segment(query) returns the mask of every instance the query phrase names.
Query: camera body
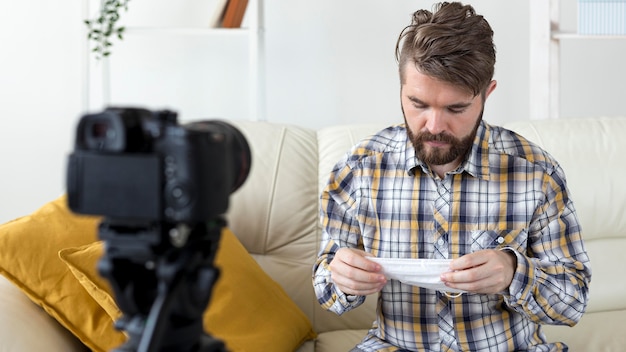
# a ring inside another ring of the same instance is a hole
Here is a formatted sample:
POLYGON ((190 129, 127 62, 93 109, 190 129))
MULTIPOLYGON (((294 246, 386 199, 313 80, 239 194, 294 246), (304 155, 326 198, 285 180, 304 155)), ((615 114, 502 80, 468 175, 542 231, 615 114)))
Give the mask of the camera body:
POLYGON ((156 222, 194 224, 206 221, 227 211, 230 194, 244 182, 248 174, 250 165, 250 150, 242 134, 232 126, 222 121, 201 121, 183 125, 178 124, 176 113, 167 110, 157 111, 135 108, 107 108, 104 112, 84 115, 78 124, 74 150, 69 157, 67 178, 68 204, 72 211, 83 214, 101 215, 125 224, 136 225, 156 222))

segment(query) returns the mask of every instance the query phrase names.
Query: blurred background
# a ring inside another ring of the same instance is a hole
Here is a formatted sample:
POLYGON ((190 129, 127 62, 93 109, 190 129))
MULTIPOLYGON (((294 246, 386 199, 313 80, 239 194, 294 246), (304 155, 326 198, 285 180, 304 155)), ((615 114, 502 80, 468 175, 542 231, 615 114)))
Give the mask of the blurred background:
MULTIPOLYGON (((115 40, 109 61, 96 60, 88 52, 84 19, 95 17, 100 0, 74 0, 60 1, 30 0, 5 2, 0 17, 0 224, 28 213, 65 192, 65 171, 67 154, 72 150, 76 124, 82 113, 100 111, 105 105, 134 106, 156 109, 168 108, 178 111, 181 121, 216 118, 236 120, 258 119, 319 129, 330 125, 366 122, 394 123, 402 121, 399 105, 399 83, 394 53, 397 36, 409 22, 411 14, 419 8, 431 9, 434 1, 382 0, 265 0, 258 16, 256 11, 247 11, 241 30, 208 30, 217 0, 130 0, 128 12, 122 12, 122 22, 129 29, 123 41, 115 40), (260 36, 245 28, 254 27, 258 17, 263 21, 260 36)), ((626 65, 626 39, 577 39, 561 41, 561 118, 626 115, 626 65)), ((498 59, 495 76, 499 85, 488 101, 484 117, 488 122, 497 123, 530 118, 529 82, 533 76, 529 64, 529 36, 532 26, 529 0, 466 0, 490 22, 495 32, 498 59)), ((576 0, 561 0, 563 28, 576 30, 577 6, 576 0)))

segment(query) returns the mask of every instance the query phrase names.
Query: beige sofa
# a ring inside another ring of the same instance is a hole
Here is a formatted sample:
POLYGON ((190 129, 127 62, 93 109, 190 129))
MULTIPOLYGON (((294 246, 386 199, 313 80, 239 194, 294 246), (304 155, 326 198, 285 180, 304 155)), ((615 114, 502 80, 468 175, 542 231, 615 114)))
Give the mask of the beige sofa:
MULTIPOLYGON (((374 319, 376 299, 370 296, 364 305, 340 317, 322 310, 316 302, 311 283, 311 266, 315 259, 320 237, 318 218, 318 197, 332 164, 359 139, 384 127, 380 125, 357 125, 332 127, 316 131, 299 127, 259 122, 234 122, 246 135, 253 152, 253 164, 251 174, 242 188, 233 194, 228 216, 229 226, 265 271, 278 282, 309 319, 318 335, 317 339, 305 342, 297 351, 319 351, 334 352, 347 351, 363 337, 374 319)), ((560 161, 568 176, 569 186, 575 202, 592 264, 593 274, 590 290, 591 298, 587 311, 579 324, 572 328, 549 326, 545 328, 548 339, 567 342, 571 351, 624 351, 626 344, 626 257, 623 253, 626 248, 626 182, 622 179, 626 174, 626 118, 600 118, 596 119, 568 119, 514 122, 506 125, 544 147, 560 161)), ((65 351, 80 350, 85 348, 65 330, 5 279, 0 278, 0 351, 65 351)))

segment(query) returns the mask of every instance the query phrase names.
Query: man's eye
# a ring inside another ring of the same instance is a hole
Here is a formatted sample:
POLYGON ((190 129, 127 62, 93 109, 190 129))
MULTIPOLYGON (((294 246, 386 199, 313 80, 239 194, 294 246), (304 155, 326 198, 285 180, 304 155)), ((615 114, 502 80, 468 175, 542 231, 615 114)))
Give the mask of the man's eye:
POLYGON ((456 114, 460 114, 464 112, 466 110, 463 108, 450 108, 448 109, 451 113, 456 114))

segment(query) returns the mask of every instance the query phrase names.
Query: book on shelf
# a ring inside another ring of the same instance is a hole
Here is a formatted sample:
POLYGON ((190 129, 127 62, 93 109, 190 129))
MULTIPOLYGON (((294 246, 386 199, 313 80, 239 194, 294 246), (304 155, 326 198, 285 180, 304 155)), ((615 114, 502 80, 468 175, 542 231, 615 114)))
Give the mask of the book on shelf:
POLYGON ((228 4, 229 0, 215 0, 215 4, 213 13, 212 14, 209 22, 209 26, 212 28, 217 28, 222 26, 222 22, 224 18, 226 8, 228 4))
POLYGON ((222 23, 222 27, 227 28, 237 28, 241 27, 244 15, 248 4, 248 0, 229 0, 225 10, 224 17, 222 23))

